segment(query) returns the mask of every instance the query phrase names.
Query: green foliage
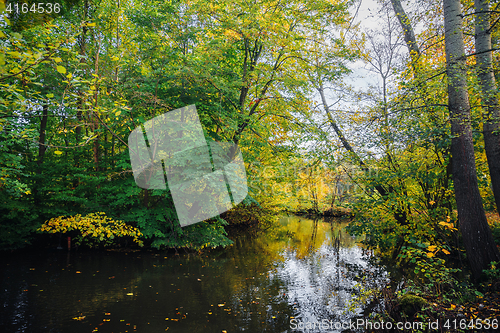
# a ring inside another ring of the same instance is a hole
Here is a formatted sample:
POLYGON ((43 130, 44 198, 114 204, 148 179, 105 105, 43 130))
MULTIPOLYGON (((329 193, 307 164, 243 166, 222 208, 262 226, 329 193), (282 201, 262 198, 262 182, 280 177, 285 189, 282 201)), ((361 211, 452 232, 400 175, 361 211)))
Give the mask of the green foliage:
POLYGON ((275 225, 277 215, 275 211, 270 208, 266 208, 258 203, 249 196, 247 198, 240 204, 234 208, 222 214, 221 217, 226 221, 230 227, 242 228, 244 229, 249 227, 258 226, 262 229, 267 229, 275 225))
MULTIPOLYGON (((190 104, 196 104, 204 131, 208 139, 238 142, 248 164, 253 163, 260 175, 267 164, 275 166, 295 155, 295 145, 303 141, 302 117, 311 118, 310 102, 307 96, 312 87, 304 74, 308 64, 301 60, 309 52, 307 38, 330 30, 347 22, 347 7, 344 3, 319 0, 303 4, 307 10, 298 12, 294 1, 253 3, 228 1, 209 3, 205 1, 137 2, 126 1, 79 2, 56 17, 26 24, 19 16, 11 22, 3 17, 0 30, 0 135, 3 143, 0 147, 0 221, 2 244, 10 248, 25 244, 30 234, 44 222, 58 216, 73 216, 104 212, 138 228, 149 245, 157 248, 174 247, 190 247, 195 249, 229 245, 224 220, 217 219, 180 229, 168 191, 145 191, 136 186, 132 176, 126 139, 131 130, 157 115, 190 104)), ((267 207, 281 200, 252 182, 253 171, 249 177, 252 196, 267 207)), ((334 75, 338 77, 347 71, 343 64, 334 75)), ((349 58, 348 52, 335 58, 349 58)), ((265 221, 264 213, 255 219, 265 221)), ((75 3, 68 0, 66 10, 75 3)))
POLYGON ((405 262, 407 267, 413 268, 413 278, 423 284, 426 288, 434 293, 438 294, 445 289, 450 289, 455 286, 457 281, 454 274, 461 271, 459 268, 449 268, 445 259, 436 257, 433 252, 428 252, 424 251, 424 248, 431 249, 435 251, 435 247, 428 247, 424 244, 414 244, 415 246, 404 246, 398 256, 400 260, 405 262))
POLYGON ((421 297, 408 293, 406 294, 405 294, 399 298, 399 302, 402 308, 402 310, 407 316, 412 317, 416 312, 421 310, 423 306, 427 305, 427 301, 421 297))
POLYGON ((40 225, 38 213, 31 209, 32 207, 29 202, 24 198, 13 200, 7 197, 7 201, 0 199, 0 250, 10 250, 22 248, 31 243, 32 235, 40 225))
POLYGON ((218 218, 212 221, 206 221, 188 226, 184 228, 180 228, 179 226, 169 229, 164 238, 156 237, 151 246, 155 248, 188 248, 198 250, 205 248, 215 248, 220 246, 224 247, 232 244, 233 242, 226 237, 227 234, 223 226, 228 224, 220 218, 218 218))
POLYGON ((491 262, 490 264, 490 268, 486 270, 483 271, 488 280, 494 282, 492 281, 496 281, 500 280, 500 263, 496 262, 491 262))

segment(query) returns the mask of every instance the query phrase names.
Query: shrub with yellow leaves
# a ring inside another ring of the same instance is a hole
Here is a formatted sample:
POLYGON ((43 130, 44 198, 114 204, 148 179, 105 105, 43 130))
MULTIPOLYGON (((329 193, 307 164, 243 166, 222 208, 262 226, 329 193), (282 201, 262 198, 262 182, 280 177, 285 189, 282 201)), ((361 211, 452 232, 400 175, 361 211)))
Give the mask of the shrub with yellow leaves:
POLYGON ((449 216, 447 216, 446 222, 442 221, 438 224, 444 227, 449 230, 454 231, 458 231, 458 230, 454 225, 452 221, 451 223, 451 217, 449 216))
POLYGON ((91 247, 95 247, 99 245, 109 246, 116 245, 119 238, 127 237, 131 237, 133 241, 140 246, 144 245, 140 238, 142 235, 139 229, 126 224, 122 221, 112 219, 103 212, 97 212, 88 214, 82 217, 80 214, 68 217, 60 216, 46 221, 38 230, 39 232, 56 233, 64 234, 75 231, 78 233, 73 239, 75 245, 87 245, 91 247))

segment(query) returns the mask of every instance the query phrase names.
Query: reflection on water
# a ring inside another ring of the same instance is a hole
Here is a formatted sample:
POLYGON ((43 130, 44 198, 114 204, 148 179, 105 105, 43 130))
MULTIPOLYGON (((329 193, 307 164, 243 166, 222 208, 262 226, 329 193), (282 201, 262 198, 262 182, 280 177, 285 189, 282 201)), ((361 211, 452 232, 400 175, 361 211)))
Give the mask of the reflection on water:
POLYGON ((282 217, 278 226, 259 236, 240 236, 230 248, 201 255, 167 256, 160 253, 142 252, 128 253, 84 251, 72 252, 52 250, 28 254, 3 255, 0 261, 1 305, 0 332, 184 332, 336 332, 340 330, 317 328, 313 330, 300 329, 304 324, 326 320, 332 323, 346 322, 363 311, 353 300, 363 290, 381 285, 386 278, 386 273, 368 263, 369 255, 356 244, 356 239, 344 232, 345 223, 317 221, 296 217, 282 217))

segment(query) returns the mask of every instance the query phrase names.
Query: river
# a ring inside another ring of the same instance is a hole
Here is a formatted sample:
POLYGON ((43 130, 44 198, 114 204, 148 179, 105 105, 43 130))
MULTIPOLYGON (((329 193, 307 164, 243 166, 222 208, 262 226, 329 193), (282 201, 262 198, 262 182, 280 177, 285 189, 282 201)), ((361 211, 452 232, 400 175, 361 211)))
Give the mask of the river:
POLYGON ((44 250, 9 254, 3 253, 0 261, 1 301, 0 332, 52 332, 56 333, 105 332, 174 332, 184 333, 227 332, 341 332, 349 322, 361 314, 369 296, 369 291, 384 284, 388 274, 380 267, 370 264, 370 254, 357 244, 360 240, 345 233, 346 222, 315 220, 293 216, 282 216, 277 226, 260 235, 240 235, 232 246, 202 254, 185 254, 177 255, 148 251, 137 252, 44 250))

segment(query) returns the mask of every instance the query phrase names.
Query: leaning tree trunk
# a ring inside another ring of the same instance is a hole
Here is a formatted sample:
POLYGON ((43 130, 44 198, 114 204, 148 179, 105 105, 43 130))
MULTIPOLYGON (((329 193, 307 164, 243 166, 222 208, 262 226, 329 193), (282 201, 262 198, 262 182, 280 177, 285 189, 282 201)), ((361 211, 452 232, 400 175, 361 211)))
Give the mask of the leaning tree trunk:
POLYGON ((460 0, 443 0, 444 16, 446 60, 447 64, 449 105, 452 137, 451 147, 453 168, 453 177, 459 222, 464 244, 474 280, 478 280, 484 268, 488 268, 490 261, 500 261, 500 254, 494 241, 486 219, 478 186, 471 127, 469 98, 467 90, 466 73, 466 63, 462 30, 462 16, 460 0))
POLYGON ((476 13, 475 30, 476 65, 482 93, 483 108, 485 112, 483 114, 483 133, 485 144, 485 148, 491 179, 497 210, 500 214, 500 109, 498 104, 497 89, 495 78, 493 71, 492 61, 489 0, 475 0, 475 8, 476 13))
MULTIPOLYGON (((361 158, 356 152, 350 144, 343 134, 342 130, 341 130, 331 114, 329 107, 326 100, 323 84, 320 84, 318 91, 320 94, 322 101, 322 103, 331 126, 333 128, 345 149, 354 157, 356 161, 363 171, 368 171, 368 168, 361 158)), ((400 207, 394 207, 394 217, 399 225, 408 225, 408 215, 406 211, 400 207)), ((376 184, 375 188, 382 197, 387 198, 390 194, 394 192, 394 188, 390 185, 387 187, 381 184, 376 184)))
POLYGON ((415 36, 412 26, 406 13, 403 8, 400 0, 391 0, 392 5, 395 13, 399 21, 401 26, 404 33, 404 39, 410 54, 411 59, 414 64, 418 58, 420 52, 415 36))

